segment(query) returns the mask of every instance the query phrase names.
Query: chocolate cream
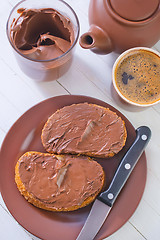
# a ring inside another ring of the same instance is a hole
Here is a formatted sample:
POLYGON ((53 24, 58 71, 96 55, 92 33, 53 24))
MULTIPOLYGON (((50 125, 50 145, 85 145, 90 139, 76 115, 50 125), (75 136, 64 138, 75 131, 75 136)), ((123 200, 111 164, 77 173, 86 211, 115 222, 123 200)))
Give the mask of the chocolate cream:
POLYGON ((115 113, 109 110, 99 106, 92 104, 83 103, 79 104, 74 104, 70 106, 67 106, 59 110, 50 117, 44 127, 42 131, 42 142, 45 148, 48 152, 61 154, 62 153, 82 154, 92 156, 101 157, 105 157, 112 156, 120 151, 124 145, 126 140, 126 129, 124 123, 120 117, 115 113))
POLYGON ((74 33, 73 26, 69 18, 67 18, 54 9, 50 8, 46 8, 42 9, 19 9, 18 12, 20 15, 18 19, 14 19, 12 24, 10 33, 12 42, 15 47, 24 55, 32 59, 39 60, 49 60, 60 56, 69 50, 72 45, 74 41, 74 33))
POLYGON ((34 198, 45 204, 45 206, 50 208, 54 210, 63 209, 67 209, 78 205, 79 207, 89 196, 95 196, 101 189, 103 185, 103 171, 101 165, 96 162, 84 157, 79 158, 68 155, 64 156, 53 156, 49 154, 38 153, 36 152, 32 152, 29 154, 24 154, 21 158, 19 162, 19 173, 21 180, 25 187, 28 192, 33 195, 34 198))

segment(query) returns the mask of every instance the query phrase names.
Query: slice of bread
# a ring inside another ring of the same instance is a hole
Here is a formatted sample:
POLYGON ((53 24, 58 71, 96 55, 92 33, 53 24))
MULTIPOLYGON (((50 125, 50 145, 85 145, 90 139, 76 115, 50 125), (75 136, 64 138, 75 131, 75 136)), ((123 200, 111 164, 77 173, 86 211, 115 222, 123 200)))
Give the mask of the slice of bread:
POLYGON ((124 121, 114 112, 107 108, 102 107, 94 104, 83 103, 79 103, 64 107, 58 110, 52 115, 51 115, 46 123, 43 128, 41 137, 42 143, 47 152, 51 153, 62 154, 78 154, 85 155, 93 157, 100 157, 102 158, 111 157, 116 154, 122 149, 126 142, 127 134, 124 121))
POLYGON ((68 155, 57 155, 46 153, 41 153, 31 151, 33 152, 27 152, 23 155, 20 158, 17 162, 15 168, 15 181, 20 192, 29 202, 39 208, 51 211, 72 211, 84 207, 92 202, 100 192, 104 184, 105 175, 103 170, 100 164, 93 160, 87 157, 76 156, 68 155))

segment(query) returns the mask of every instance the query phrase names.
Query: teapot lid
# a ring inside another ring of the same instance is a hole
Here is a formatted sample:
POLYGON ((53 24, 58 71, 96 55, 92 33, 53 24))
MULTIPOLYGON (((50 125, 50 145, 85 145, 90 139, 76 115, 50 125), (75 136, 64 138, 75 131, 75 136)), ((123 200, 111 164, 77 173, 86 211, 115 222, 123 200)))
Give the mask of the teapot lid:
POLYGON ((134 21, 138 21, 146 19, 152 15, 158 8, 159 4, 159 0, 109 0, 111 6, 116 13, 122 17, 128 20, 134 21))

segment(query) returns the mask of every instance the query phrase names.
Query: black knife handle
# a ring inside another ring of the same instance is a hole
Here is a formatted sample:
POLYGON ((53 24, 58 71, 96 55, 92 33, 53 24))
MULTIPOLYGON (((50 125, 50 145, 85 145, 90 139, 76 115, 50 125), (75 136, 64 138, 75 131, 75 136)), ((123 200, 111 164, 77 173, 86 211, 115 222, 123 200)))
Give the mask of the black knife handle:
POLYGON ((125 155, 122 159, 118 167, 111 183, 109 187, 106 191, 101 193, 98 197, 98 199, 106 204, 111 207, 112 207, 113 204, 117 197, 127 180, 135 166, 138 160, 143 152, 151 137, 151 131, 148 127, 144 126, 140 126, 136 131, 136 138, 134 142, 125 155))

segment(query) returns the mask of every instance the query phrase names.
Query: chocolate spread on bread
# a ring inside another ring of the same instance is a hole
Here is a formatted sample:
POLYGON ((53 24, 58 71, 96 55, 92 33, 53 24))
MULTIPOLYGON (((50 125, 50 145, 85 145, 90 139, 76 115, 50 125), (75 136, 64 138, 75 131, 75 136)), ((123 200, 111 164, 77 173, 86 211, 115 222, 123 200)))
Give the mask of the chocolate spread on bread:
POLYGON ((67 106, 57 111, 49 118, 42 131, 42 142, 46 150, 51 153, 55 153, 59 154, 63 153, 78 154, 97 157, 108 157, 112 156, 120 151, 124 145, 126 140, 127 135, 125 125, 122 119, 114 112, 110 110, 100 106, 92 104, 84 103, 74 104, 70 106, 67 106))
POLYGON ((94 161, 86 157, 80 157, 68 155, 62 156, 56 156, 52 154, 45 153, 31 152, 27 152, 21 157, 17 163, 16 168, 16 175, 15 179, 18 187, 22 195, 30 202, 38 207, 48 210, 55 211, 68 211, 77 209, 86 205, 93 201, 102 188, 104 183, 104 173, 101 165, 94 161))
POLYGON ((14 46, 24 55, 33 59, 38 60, 48 60, 59 57, 64 53, 69 50, 73 43, 74 39, 74 33, 73 26, 70 20, 64 16, 54 9, 50 8, 46 8, 42 9, 19 9, 18 11, 20 14, 19 18, 13 21, 11 28, 11 33, 10 31, 12 41, 14 46))

